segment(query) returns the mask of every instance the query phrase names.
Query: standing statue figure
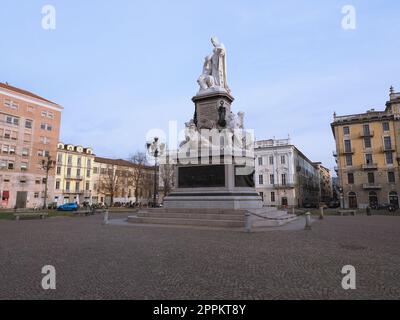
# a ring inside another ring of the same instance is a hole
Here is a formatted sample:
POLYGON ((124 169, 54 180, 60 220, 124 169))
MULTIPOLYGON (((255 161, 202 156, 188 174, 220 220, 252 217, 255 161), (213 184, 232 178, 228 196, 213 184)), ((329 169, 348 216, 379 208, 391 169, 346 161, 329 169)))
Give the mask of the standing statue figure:
POLYGON ((209 89, 225 90, 226 92, 231 93, 227 83, 226 50, 224 45, 214 36, 211 40, 214 47, 213 52, 205 58, 202 75, 199 77, 198 82, 200 86, 200 93, 209 89))

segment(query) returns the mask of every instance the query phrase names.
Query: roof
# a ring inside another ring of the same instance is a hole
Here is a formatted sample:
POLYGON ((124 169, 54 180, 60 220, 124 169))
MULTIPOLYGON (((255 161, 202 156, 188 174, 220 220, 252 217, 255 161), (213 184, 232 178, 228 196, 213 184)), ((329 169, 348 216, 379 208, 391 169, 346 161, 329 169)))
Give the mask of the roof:
MULTIPOLYGON (((138 165, 126 160, 120 159, 114 159, 99 157, 95 157, 95 162, 100 163, 112 165, 124 166, 129 167, 138 167, 138 165)), ((144 166, 144 167, 149 169, 152 167, 148 166, 144 166)))
POLYGON ((45 102, 53 104, 58 105, 57 103, 53 102, 35 94, 31 92, 15 87, 10 85, 6 83, 1 83, 0 81, 0 88, 3 88, 7 90, 13 91, 17 93, 25 95, 36 99, 41 100, 45 102))

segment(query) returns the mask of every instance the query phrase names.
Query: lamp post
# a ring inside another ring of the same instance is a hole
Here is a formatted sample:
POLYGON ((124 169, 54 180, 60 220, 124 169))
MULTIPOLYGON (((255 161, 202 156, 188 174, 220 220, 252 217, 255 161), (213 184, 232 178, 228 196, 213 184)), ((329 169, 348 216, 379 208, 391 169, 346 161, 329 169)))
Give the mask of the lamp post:
POLYGON ((155 158, 154 165, 154 181, 153 202, 153 207, 157 206, 156 205, 157 197, 157 160, 165 148, 165 144, 159 142, 159 138, 158 137, 154 137, 153 141, 146 144, 146 147, 150 155, 155 158))
POLYGON ((48 181, 49 171, 55 167, 56 162, 53 160, 52 160, 50 155, 49 154, 46 158, 46 161, 44 158, 42 161, 42 167, 46 172, 45 188, 44 199, 43 209, 45 210, 47 206, 47 201, 48 185, 48 181))

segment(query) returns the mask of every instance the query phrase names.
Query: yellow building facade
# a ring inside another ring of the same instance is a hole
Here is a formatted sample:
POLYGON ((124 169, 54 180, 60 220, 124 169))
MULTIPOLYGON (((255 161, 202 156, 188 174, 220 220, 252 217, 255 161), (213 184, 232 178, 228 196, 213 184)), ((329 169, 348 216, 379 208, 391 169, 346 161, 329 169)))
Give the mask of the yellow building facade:
POLYGON ((92 204, 93 176, 93 168, 95 156, 92 149, 68 144, 59 143, 58 145, 57 152, 54 193, 54 202, 58 205, 75 202, 79 204, 87 203, 92 204))
POLYGON ((400 178, 399 171, 400 127, 399 123, 400 115, 400 95, 391 88, 390 99, 386 104, 385 111, 370 110, 365 113, 342 116, 334 115, 334 120, 331 125, 336 144, 336 150, 334 154, 337 164, 336 171, 339 179, 342 207, 347 208, 365 208, 372 205, 392 203, 399 206, 398 196, 400 192, 399 183, 400 178))

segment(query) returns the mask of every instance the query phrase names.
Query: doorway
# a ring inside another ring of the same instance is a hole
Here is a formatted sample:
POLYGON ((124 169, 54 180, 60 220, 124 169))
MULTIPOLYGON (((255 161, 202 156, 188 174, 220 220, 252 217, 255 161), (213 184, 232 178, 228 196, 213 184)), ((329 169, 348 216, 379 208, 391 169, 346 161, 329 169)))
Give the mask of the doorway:
POLYGON ((27 191, 17 191, 16 206, 17 209, 25 209, 27 204, 27 191))

